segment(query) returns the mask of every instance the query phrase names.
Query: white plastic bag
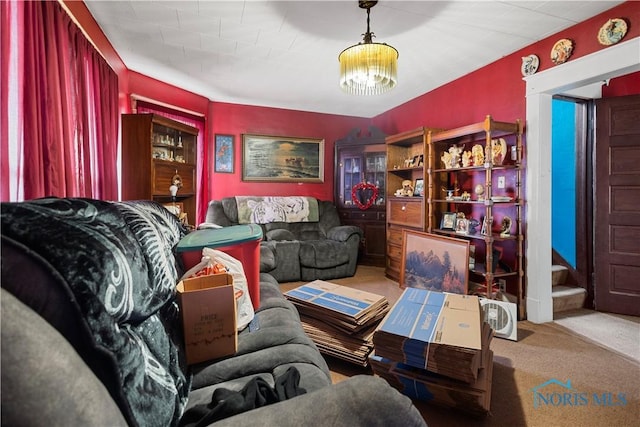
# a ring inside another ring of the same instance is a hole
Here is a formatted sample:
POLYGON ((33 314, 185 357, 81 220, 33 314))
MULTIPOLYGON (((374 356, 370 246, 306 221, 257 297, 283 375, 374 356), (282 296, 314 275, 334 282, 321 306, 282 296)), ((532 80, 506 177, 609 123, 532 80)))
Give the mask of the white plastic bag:
POLYGON ((240 261, 224 252, 209 248, 203 248, 203 258, 207 257, 211 259, 216 263, 220 263, 227 267, 228 273, 232 275, 237 308, 237 327, 238 331, 243 330, 253 319, 255 315, 249 292, 248 285, 243 266, 240 261))

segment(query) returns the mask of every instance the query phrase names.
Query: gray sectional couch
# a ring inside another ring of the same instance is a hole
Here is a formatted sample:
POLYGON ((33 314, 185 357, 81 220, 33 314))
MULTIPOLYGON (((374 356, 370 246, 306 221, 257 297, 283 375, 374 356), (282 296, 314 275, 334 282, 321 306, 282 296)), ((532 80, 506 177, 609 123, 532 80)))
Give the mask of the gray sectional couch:
POLYGON ((183 271, 174 247, 186 233, 179 222, 160 205, 150 202, 104 202, 95 200, 50 198, 18 203, 3 203, 1 207, 2 232, 1 297, 1 371, 2 425, 177 426, 181 425, 278 426, 324 425, 341 426, 421 426, 426 424, 409 399, 375 376, 357 376, 332 386, 328 366, 312 341, 304 333, 295 307, 283 297, 277 281, 269 274, 260 274, 260 305, 251 325, 239 333, 236 355, 191 366, 185 364, 178 307, 175 300, 175 283, 183 271))
MULTIPOLYGON (((275 222, 259 225, 263 230, 264 240, 261 244, 261 271, 270 273, 278 282, 325 280, 353 276, 356 272, 359 246, 363 233, 359 227, 348 225, 342 225, 336 207, 332 202, 317 200, 319 215, 318 221, 289 223, 283 222, 275 222)), ((205 223, 225 227, 239 224, 236 197, 228 197, 209 202, 205 223)))

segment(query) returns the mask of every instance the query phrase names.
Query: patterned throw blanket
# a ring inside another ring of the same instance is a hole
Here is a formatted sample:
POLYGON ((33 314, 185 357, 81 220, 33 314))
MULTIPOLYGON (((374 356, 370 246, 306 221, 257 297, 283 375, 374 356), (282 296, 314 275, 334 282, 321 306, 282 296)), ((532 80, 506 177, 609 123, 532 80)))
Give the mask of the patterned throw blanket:
POLYGON ((284 222, 288 223, 303 222, 317 222, 319 218, 317 198, 297 196, 283 197, 273 197, 235 196, 238 212, 238 220, 239 224, 264 224, 276 222, 284 222))
MULTIPOLYGON (((111 367, 105 365, 103 374, 115 379, 116 386, 109 390, 131 426, 176 426, 186 404, 190 381, 181 362, 181 339, 172 333, 179 334, 179 314, 175 299, 175 286, 178 276, 173 249, 186 232, 168 210, 151 202, 107 202, 95 200, 46 198, 20 203, 3 203, 1 213, 2 236, 17 242, 45 259, 73 296, 79 312, 93 339, 93 351, 106 355, 114 362, 111 367)), ((38 289, 39 282, 23 284, 32 288, 32 292, 52 293, 54 289, 38 289)), ((92 357, 90 352, 82 357, 92 357)))

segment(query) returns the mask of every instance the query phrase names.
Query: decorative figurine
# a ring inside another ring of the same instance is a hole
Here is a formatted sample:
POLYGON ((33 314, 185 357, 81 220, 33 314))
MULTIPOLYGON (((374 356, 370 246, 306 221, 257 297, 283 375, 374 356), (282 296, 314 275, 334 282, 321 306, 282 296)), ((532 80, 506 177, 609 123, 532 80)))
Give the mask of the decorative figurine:
POLYGON ((473 218, 471 218, 469 219, 468 230, 468 234, 476 234, 477 232, 477 228, 480 224, 481 223, 477 220, 473 218))
POLYGON ((446 152, 444 152, 441 158, 445 168, 448 169, 451 167, 451 160, 452 158, 450 153, 446 152))
POLYGON ((477 144, 472 147, 472 152, 473 162, 474 166, 481 166, 483 165, 485 160, 484 153, 484 149, 481 144, 477 144))
POLYGON ((411 180, 403 180, 402 183, 402 189, 398 191, 400 191, 400 196, 413 196, 414 192, 414 189, 411 180))
POLYGON ((500 237, 506 237, 510 236, 510 232, 512 221, 510 217, 506 216, 502 219, 500 237))
POLYGON ((450 153, 451 157, 451 168, 456 168, 460 167, 460 161, 463 150, 463 147, 453 146, 451 146, 448 151, 450 153))
POLYGON ((484 201, 484 186, 481 184, 477 184, 475 187, 474 191, 477 197, 477 200, 480 201, 484 201))
POLYGON ((473 165, 472 154, 472 152, 470 151, 464 151, 462 154, 462 166, 465 167, 469 167, 473 165))
POLYGON ((449 200, 454 200, 454 193, 460 190, 459 189, 459 188, 452 189, 448 189, 444 187, 441 190, 447 192, 447 195, 445 199, 451 201, 449 200))

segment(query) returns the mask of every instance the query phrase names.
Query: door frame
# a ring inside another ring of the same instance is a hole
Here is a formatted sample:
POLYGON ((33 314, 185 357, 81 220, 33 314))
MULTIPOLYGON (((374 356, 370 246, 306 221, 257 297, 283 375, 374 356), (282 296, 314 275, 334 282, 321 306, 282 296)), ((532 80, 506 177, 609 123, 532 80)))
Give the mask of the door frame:
POLYGON ((526 166, 525 170, 526 188, 526 213, 525 236, 536 236, 536 239, 525 239, 526 269, 525 281, 526 293, 527 319, 535 323, 549 322, 553 320, 553 312, 551 268, 551 160, 550 156, 551 132, 551 103, 553 95, 570 94, 573 90, 587 86, 598 89, 612 78, 639 71, 640 37, 636 37, 561 65, 524 78, 526 85, 526 166))

